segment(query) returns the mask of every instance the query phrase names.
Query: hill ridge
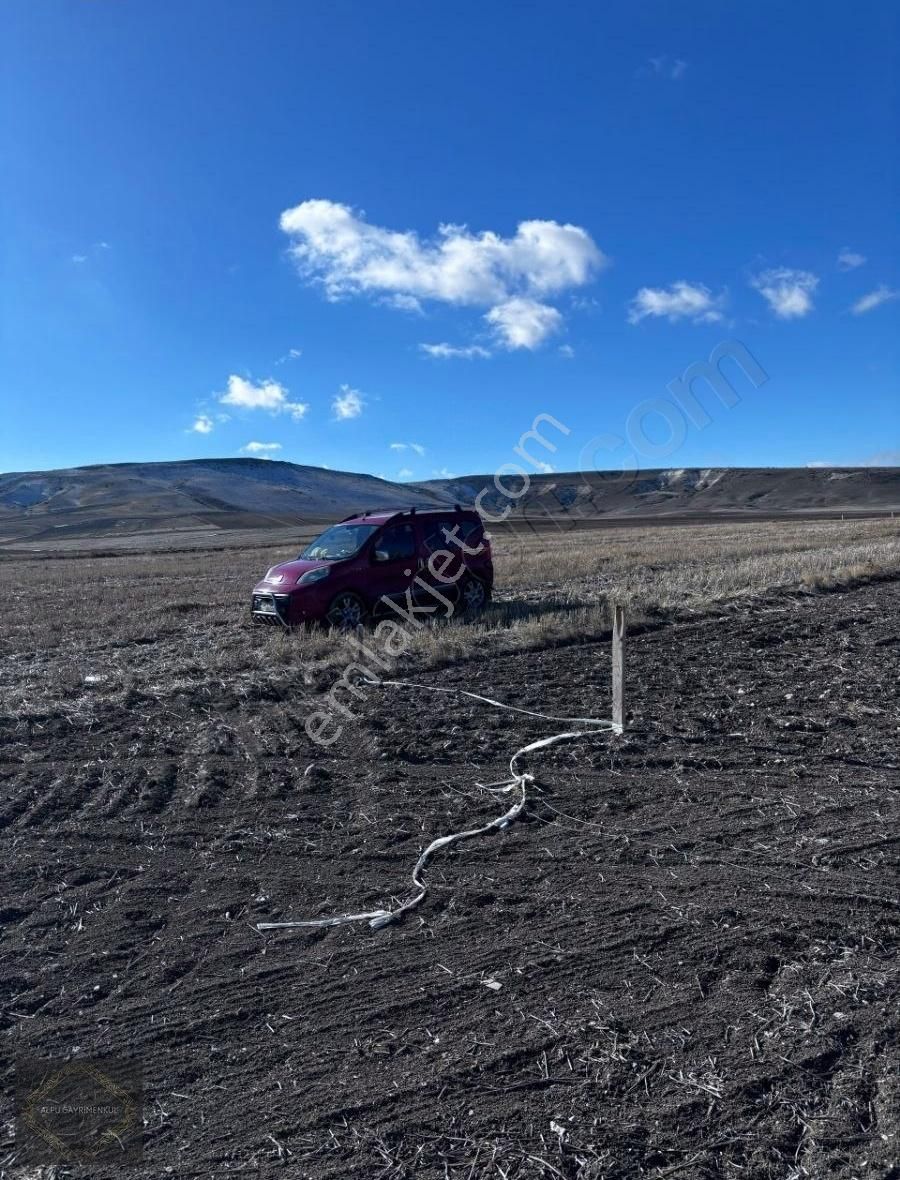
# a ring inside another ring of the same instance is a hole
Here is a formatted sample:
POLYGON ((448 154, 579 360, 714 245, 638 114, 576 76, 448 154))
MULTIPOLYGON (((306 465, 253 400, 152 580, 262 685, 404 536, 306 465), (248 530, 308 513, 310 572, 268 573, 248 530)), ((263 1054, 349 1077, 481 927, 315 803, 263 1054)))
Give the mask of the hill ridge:
POLYGON ((0 541, 73 536, 101 536, 168 530, 257 528, 333 520, 364 509, 478 503, 488 518, 570 516, 609 521, 701 517, 783 516, 836 513, 883 514, 900 510, 900 467, 754 468, 717 466, 657 468, 625 473, 616 471, 534 473, 524 477, 481 474, 399 483, 368 474, 252 457, 212 457, 200 459, 86 465, 53 470, 0 473, 0 541))

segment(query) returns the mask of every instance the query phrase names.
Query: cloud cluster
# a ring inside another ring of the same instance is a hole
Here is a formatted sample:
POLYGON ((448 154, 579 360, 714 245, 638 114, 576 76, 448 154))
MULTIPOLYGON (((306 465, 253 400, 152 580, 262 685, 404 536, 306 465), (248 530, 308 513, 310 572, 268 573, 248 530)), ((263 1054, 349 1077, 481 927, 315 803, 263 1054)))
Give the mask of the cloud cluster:
POLYGON ((810 272, 785 268, 776 268, 763 272, 752 279, 751 284, 765 298, 774 314, 779 318, 787 320, 804 317, 813 310, 813 297, 819 282, 819 278, 810 272))
POLYGON ((379 297, 407 310, 419 310, 422 300, 487 309, 486 317, 501 347, 533 349, 560 325, 561 314, 544 300, 568 289, 586 284, 607 260, 583 227, 536 219, 519 223, 515 234, 507 239, 489 230, 475 235, 462 225, 441 225, 435 238, 423 241, 414 231, 399 232, 368 223, 364 216, 345 205, 322 199, 308 200, 282 213, 279 226, 291 241, 290 252, 302 276, 322 284, 329 300, 358 294, 379 297))
POLYGON ((401 442, 393 442, 389 444, 391 450, 398 451, 403 451, 409 449, 413 451, 420 456, 424 456, 426 449, 422 444, 401 442))
POLYGON ((308 404, 292 402, 288 399, 288 390, 280 383, 270 380, 255 384, 250 380, 236 375, 230 375, 226 392, 220 396, 219 400, 221 404, 248 410, 263 410, 273 414, 287 413, 296 420, 303 418, 309 408, 308 404))
POLYGON ((633 325, 648 317, 661 317, 673 322, 684 319, 697 323, 719 322, 723 317, 721 309, 724 304, 724 294, 715 297, 708 288, 701 284, 691 284, 682 280, 671 284, 669 288, 641 288, 629 305, 628 319, 633 325))
MULTIPOLYGON (((247 411, 261 411, 274 416, 287 415, 296 421, 303 419, 309 410, 309 404, 291 401, 285 386, 271 379, 256 383, 251 379, 232 374, 228 379, 226 391, 218 396, 219 404, 247 411)), ((333 398, 331 406, 335 420, 347 420, 357 418, 362 414, 365 404, 363 396, 359 390, 343 383, 333 398)), ((189 430, 207 436, 214 430, 216 422, 229 422, 229 414, 198 412, 189 430)), ((264 443, 253 441, 241 448, 245 453, 262 455, 282 448, 280 443, 264 443)), ((423 455, 425 449, 418 444, 401 444, 423 455)))

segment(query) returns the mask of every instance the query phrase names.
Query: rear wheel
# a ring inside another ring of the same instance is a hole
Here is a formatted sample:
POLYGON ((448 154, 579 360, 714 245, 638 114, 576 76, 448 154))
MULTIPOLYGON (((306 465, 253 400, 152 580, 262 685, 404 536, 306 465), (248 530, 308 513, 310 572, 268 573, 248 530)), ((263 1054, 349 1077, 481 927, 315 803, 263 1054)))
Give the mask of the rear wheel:
POLYGON ((469 574, 463 581, 460 588, 460 607, 465 615, 475 615, 480 613, 486 608, 490 601, 490 591, 484 582, 469 574))
POLYGON ((326 620, 333 629, 346 632, 354 629, 365 621, 367 612, 363 600, 356 594, 350 591, 344 591, 335 596, 326 613, 326 620))

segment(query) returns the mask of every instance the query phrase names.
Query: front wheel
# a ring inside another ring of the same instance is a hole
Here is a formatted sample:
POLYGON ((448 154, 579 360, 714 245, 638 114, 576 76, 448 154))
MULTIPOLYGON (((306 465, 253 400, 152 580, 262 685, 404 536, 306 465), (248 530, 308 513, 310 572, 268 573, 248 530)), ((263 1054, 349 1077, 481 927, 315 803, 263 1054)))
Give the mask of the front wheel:
POLYGON ((332 628, 344 632, 352 631, 366 620, 366 611, 365 604, 358 595, 350 591, 345 591, 338 594, 331 603, 326 613, 326 620, 332 628))
POLYGON ((460 588, 460 605, 464 615, 475 615, 481 613, 488 605, 490 601, 490 591, 486 584, 473 576, 469 575, 465 579, 460 588))

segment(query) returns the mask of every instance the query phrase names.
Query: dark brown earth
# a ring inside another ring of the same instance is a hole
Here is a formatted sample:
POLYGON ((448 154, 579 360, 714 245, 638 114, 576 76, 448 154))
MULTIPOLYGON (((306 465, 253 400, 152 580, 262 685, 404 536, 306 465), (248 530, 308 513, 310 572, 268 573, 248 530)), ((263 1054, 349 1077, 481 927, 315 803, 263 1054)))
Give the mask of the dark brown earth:
MULTIPOLYGON (((315 1177, 519 1178, 898 1177, 897 791, 900 786, 900 583, 888 582, 845 592, 771 600, 629 638, 631 728, 624 737, 594 736, 530 759, 537 780, 525 822, 442 856, 430 872, 431 896, 405 924, 375 933, 366 926, 260 935, 255 922, 376 907, 406 896, 410 867, 426 841, 503 809, 472 782, 501 779, 513 749, 563 727, 408 690, 373 688, 339 742, 323 753, 304 734, 305 716, 323 700, 288 669, 279 688, 254 697, 213 678, 115 699, 100 687, 83 723, 60 705, 75 691, 47 653, 40 697, 0 717, 0 818, 4 873, 0 975, 7 1103, 17 1056, 138 1056, 145 1070, 145 1176, 293 1175, 315 1177)), ((426 683, 472 689, 550 714, 608 713, 609 651, 604 643, 465 663, 420 677, 426 683)), ((9 658, 2 686, 7 702, 19 666, 9 658)), ((96 1167, 63 1169, 57 1175, 121 1175, 96 1167)), ((19 1163, 9 1127, 0 1162, 19 1163)))

